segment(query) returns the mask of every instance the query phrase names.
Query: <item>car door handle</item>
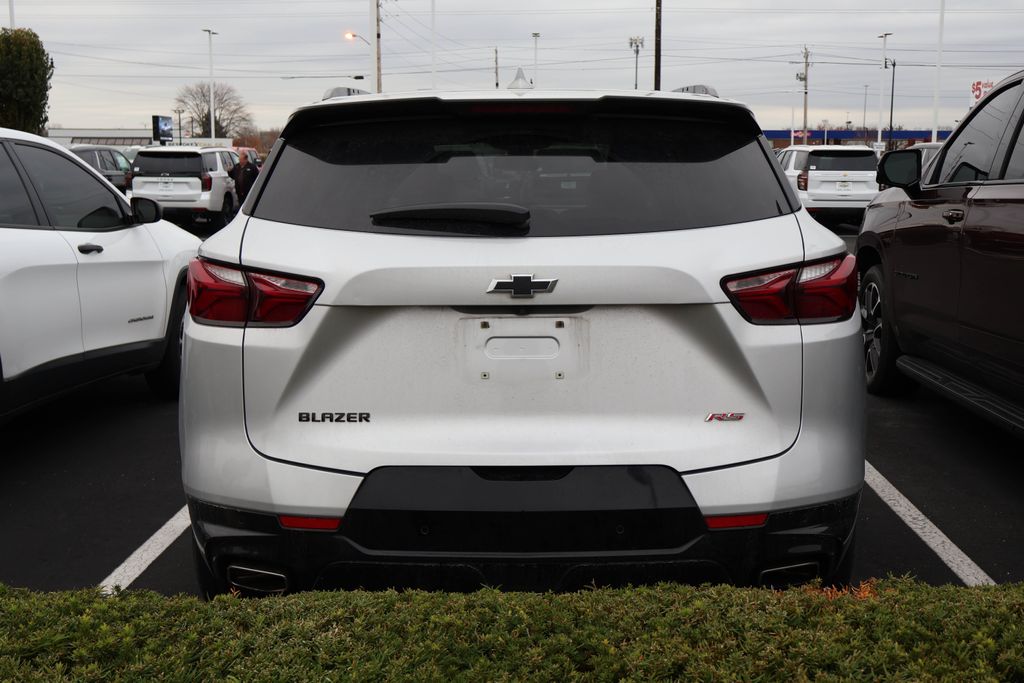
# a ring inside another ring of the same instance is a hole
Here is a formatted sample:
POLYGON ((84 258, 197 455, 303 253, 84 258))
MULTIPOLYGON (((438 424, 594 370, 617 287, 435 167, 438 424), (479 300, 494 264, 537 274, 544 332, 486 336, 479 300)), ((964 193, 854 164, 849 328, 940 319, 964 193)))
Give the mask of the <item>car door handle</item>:
POLYGON ((963 220, 965 215, 964 210, 954 209, 943 211, 942 216, 949 224, 953 224, 963 220))
POLYGON ((86 243, 78 246, 78 251, 83 254, 97 253, 101 253, 103 250, 103 246, 91 243, 86 243))

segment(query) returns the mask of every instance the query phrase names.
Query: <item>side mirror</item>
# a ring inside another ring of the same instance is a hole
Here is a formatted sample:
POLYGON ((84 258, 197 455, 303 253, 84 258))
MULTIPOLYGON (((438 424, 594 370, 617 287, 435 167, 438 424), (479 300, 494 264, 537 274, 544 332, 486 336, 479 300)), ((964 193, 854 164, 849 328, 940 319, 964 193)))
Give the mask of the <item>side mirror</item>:
POLYGON ((162 219, 162 210, 159 204, 153 200, 147 198, 137 197, 133 197, 130 201, 132 213, 135 220, 141 223, 154 223, 162 219))
POLYGON ((876 179, 880 185, 892 186, 902 188, 909 194, 914 194, 920 186, 921 176, 921 151, 917 149, 891 151, 882 157, 878 165, 876 179))

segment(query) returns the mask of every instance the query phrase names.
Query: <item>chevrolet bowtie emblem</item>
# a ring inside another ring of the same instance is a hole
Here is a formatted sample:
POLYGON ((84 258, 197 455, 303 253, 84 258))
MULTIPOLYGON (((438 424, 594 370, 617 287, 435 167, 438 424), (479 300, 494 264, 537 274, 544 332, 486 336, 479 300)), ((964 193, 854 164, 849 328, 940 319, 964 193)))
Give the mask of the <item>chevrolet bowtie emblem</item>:
POLYGON ((485 292, 490 293, 508 293, 514 298, 532 298, 537 293, 545 293, 553 291, 557 283, 558 279, 534 279, 533 274, 511 274, 511 280, 493 279, 485 292))

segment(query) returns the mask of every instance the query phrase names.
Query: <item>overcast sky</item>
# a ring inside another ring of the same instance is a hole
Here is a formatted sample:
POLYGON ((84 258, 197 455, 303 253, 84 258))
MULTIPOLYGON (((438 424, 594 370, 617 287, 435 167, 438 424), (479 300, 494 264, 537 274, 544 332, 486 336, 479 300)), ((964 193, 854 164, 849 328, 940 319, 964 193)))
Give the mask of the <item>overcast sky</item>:
MULTIPOLYGON (((153 114, 171 115, 174 96, 181 86, 208 78, 207 27, 217 31, 213 46, 215 80, 231 83, 242 94, 260 129, 281 127, 294 107, 318 99, 327 88, 341 84, 373 90, 370 49, 362 41, 344 39, 346 30, 371 36, 368 0, 14 0, 16 25, 37 31, 56 64, 50 97, 50 124, 68 127, 148 127, 153 114)), ((890 32, 887 55, 896 61, 895 125, 931 129, 940 0, 664 0, 662 26, 662 89, 697 83, 713 85, 721 95, 747 102, 764 128, 789 128, 792 116, 802 126, 802 90, 794 75, 802 69, 802 48, 811 52, 809 121, 812 126, 826 118, 831 126, 877 124, 881 77, 887 81, 883 115, 888 122, 888 71, 881 73, 881 32, 890 32)), ((639 55, 639 88, 653 88, 655 0, 436 0, 436 87, 457 90, 494 88, 494 48, 498 49, 499 83, 505 89, 521 65, 538 88, 633 89, 634 55, 628 44, 632 35, 645 39, 639 55), (533 32, 539 33, 535 74, 533 32)), ((950 126, 966 112, 973 80, 1000 79, 1024 67, 1024 2, 1020 0, 947 0, 939 125, 950 126)), ((382 0, 383 88, 392 92, 431 88, 431 0, 382 0)))

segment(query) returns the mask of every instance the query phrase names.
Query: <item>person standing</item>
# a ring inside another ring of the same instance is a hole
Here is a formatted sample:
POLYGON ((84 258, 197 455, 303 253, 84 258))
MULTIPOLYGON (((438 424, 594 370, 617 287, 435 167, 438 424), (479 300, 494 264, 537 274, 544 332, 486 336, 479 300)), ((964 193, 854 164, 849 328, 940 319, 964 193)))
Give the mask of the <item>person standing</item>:
POLYGON ((255 164, 251 163, 247 152, 243 150, 239 154, 239 162, 232 171, 232 177, 235 182, 235 188, 239 203, 239 207, 244 202, 250 190, 254 184, 259 173, 255 164))

